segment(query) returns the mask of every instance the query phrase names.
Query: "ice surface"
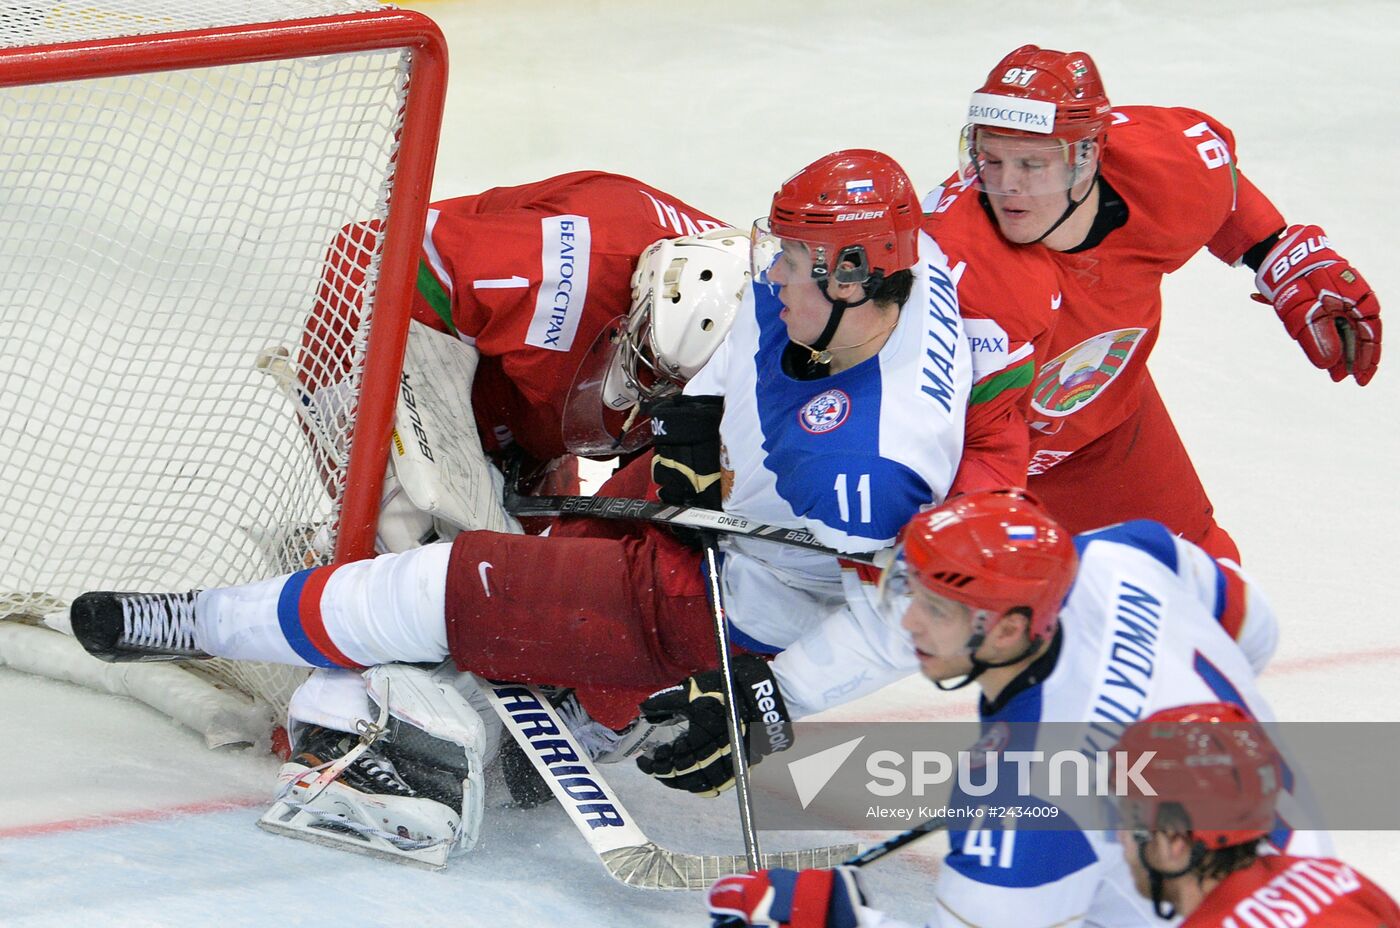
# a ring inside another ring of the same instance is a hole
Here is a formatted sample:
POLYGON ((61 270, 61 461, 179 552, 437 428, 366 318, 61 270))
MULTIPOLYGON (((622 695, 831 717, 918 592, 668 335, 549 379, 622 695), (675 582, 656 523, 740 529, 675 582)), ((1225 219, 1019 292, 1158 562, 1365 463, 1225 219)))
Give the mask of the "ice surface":
MULTIPOLYGON (((1391 167, 1400 162, 1400 118, 1389 61, 1400 35, 1400 7, 1380 0, 1257 4, 1091 2, 968 4, 891 0, 861 6, 818 2, 597 2, 452 2, 418 3, 449 35, 453 72, 435 193, 446 197, 588 167, 631 174, 742 226, 764 211, 775 185, 811 159, 842 146, 890 151, 926 189, 952 169, 966 96, 1003 52, 1023 42, 1091 51, 1116 102, 1187 105, 1210 112, 1235 130, 1242 167, 1292 219, 1319 223, 1390 306, 1400 292, 1400 271, 1389 256, 1398 197, 1391 167)), ((436 875, 266 835, 252 826, 276 766, 267 757, 207 751, 196 736, 136 704, 0 670, 0 706, 7 724, 0 806, 0 925, 703 925, 700 895, 644 893, 612 883, 558 809, 489 813, 480 850, 436 875)), ((1151 367, 1218 510, 1281 617, 1284 639, 1264 684, 1282 720, 1400 720, 1400 628, 1391 623, 1400 583, 1397 533, 1400 385, 1393 357, 1364 391, 1312 369, 1267 308, 1249 301, 1250 276, 1202 256, 1168 282, 1164 330, 1151 367)), ((608 776, 651 837, 680 851, 735 852, 741 849, 732 798, 713 802, 665 794, 629 769, 608 768, 608 776)), ((938 840, 869 868, 866 888, 877 904, 914 920, 929 899, 938 840)), ((966 697, 943 696, 912 680, 846 711, 847 716, 971 715, 966 697)), ((1339 855, 1400 893, 1400 849, 1389 834, 1338 834, 1339 855)))

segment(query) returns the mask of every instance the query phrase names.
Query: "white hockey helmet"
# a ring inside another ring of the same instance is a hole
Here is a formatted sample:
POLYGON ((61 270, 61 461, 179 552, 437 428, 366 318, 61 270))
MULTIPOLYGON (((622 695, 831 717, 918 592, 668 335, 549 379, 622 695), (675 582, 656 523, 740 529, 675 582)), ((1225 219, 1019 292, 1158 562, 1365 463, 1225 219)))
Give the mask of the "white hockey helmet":
POLYGON ((727 335, 750 280, 748 235, 733 228, 722 228, 698 235, 656 241, 642 254, 632 278, 632 300, 627 325, 619 341, 619 348, 609 380, 608 405, 618 408, 614 396, 628 405, 677 392, 708 360, 727 335))
POLYGON ((648 430, 638 428, 638 416, 630 417, 621 429, 604 426, 605 417, 678 391, 701 369, 728 334, 751 278, 749 235, 734 228, 720 228, 696 235, 655 241, 642 253, 632 278, 631 308, 626 318, 609 327, 582 365, 565 409, 564 435, 570 450, 578 454, 613 454, 637 449, 647 440, 648 430))

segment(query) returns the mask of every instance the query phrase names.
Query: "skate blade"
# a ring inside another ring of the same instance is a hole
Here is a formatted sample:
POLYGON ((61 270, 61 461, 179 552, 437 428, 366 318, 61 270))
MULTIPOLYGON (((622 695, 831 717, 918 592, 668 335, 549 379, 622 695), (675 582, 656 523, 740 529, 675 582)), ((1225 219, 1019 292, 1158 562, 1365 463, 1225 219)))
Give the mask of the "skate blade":
POLYGON ((422 869, 438 871, 446 868, 449 848, 446 842, 422 849, 404 849, 381 837, 356 831, 347 827, 335 828, 337 819, 316 816, 302 809, 296 809, 283 802, 276 802, 257 822, 258 827, 270 833, 394 862, 422 869))

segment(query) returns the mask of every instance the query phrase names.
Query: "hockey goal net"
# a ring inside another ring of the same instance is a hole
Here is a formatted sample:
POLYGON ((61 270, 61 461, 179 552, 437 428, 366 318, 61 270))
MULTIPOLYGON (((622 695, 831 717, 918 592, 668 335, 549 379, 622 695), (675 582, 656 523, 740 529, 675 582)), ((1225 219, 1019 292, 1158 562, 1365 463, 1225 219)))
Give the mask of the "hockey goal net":
POLYGON ((176 590, 234 583, 370 553, 445 88, 445 45, 430 19, 365 0, 51 0, 0 5, 0 409, 7 441, 0 455, 0 617, 0 664, 132 693, 205 730, 210 743, 265 739, 304 670, 223 662, 197 665, 202 679, 165 665, 101 665, 64 636, 16 619, 61 613, 74 595, 87 589, 176 590), (365 269, 330 281, 335 305, 356 307, 335 325, 339 342, 332 350, 306 340, 307 322, 321 292, 320 331, 325 331, 324 267, 365 269), (312 438, 303 385, 337 383, 337 410, 312 438), (346 238, 340 230, 367 221, 385 234, 346 238), (371 254, 334 255, 333 248, 368 248, 371 254))

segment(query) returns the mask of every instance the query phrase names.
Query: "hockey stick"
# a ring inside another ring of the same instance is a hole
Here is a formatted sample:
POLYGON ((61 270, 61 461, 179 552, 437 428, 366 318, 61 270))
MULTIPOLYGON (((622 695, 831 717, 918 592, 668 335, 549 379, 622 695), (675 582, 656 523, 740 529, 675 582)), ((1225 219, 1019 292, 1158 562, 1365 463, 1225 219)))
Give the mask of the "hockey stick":
POLYGON ((862 867, 874 862, 895 851, 925 836, 942 830, 947 827, 949 820, 945 817, 929 819, 920 824, 845 860, 842 866, 862 867))
POLYGON ((747 536, 796 547, 850 561, 869 564, 873 562, 874 554, 845 554, 823 545, 809 532, 754 522, 742 517, 704 508, 678 506, 635 499, 589 496, 522 496, 518 494, 508 473, 505 494, 505 510, 518 517, 583 516, 608 519, 638 520, 690 528, 717 533, 747 536))
POLYGON ((726 705, 726 717, 737 802, 749 869, 760 869, 761 853, 754 821, 753 802, 749 787, 749 765, 744 743, 743 724, 739 714, 738 696, 731 661, 727 619, 724 606, 718 559, 718 544, 716 536, 707 530, 702 535, 718 658, 726 705))
MULTIPOLYGON (((722 875, 748 871, 753 867, 745 855, 694 855, 669 850, 648 839, 612 791, 551 704, 532 685, 488 682, 482 689, 494 709, 609 873, 623 884, 644 889, 703 890, 722 875)), ((857 852, 856 845, 848 844, 761 855, 758 862, 761 868, 787 867, 792 869, 829 868, 857 852)))
POLYGON ((328 423, 324 421, 314 399, 299 381, 290 360, 290 353, 285 346, 271 346, 262 350, 255 360, 255 367, 272 378, 277 386, 292 403, 297 417, 314 439, 331 468, 338 469, 341 465, 339 445, 328 423))

